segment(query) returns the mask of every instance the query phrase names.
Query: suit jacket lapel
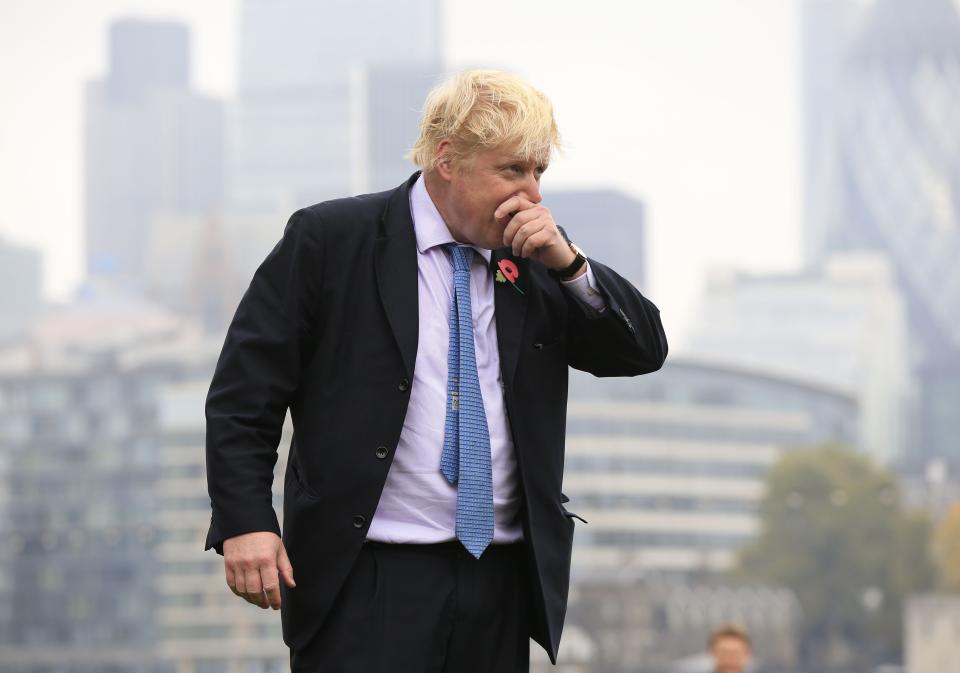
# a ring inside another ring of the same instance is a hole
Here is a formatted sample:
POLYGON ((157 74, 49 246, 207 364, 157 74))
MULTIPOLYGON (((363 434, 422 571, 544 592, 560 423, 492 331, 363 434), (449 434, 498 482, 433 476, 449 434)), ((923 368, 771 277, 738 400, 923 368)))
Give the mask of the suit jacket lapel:
POLYGON ((380 299, 401 354, 408 378, 412 380, 417 349, 418 335, 418 315, 417 259, 416 238, 409 203, 409 190, 420 174, 416 172, 407 182, 395 190, 382 217, 380 236, 375 241, 374 262, 380 299))
POLYGON ((507 383, 512 385, 520 351, 527 308, 527 300, 529 288, 528 260, 513 256, 507 247, 493 251, 490 265, 491 273, 496 274, 500 260, 509 259, 516 265, 519 273, 515 288, 510 281, 494 283, 494 292, 496 325, 501 371, 507 383))

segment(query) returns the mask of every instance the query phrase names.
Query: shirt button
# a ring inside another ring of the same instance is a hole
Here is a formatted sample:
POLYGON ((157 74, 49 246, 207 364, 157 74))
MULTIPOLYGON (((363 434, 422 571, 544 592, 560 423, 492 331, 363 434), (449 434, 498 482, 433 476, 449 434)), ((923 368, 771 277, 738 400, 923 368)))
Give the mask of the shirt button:
POLYGON ((379 446, 376 450, 375 454, 378 459, 383 459, 387 457, 388 453, 388 449, 384 446, 379 446))
POLYGON ((409 388, 409 380, 405 378, 400 381, 400 382, 398 386, 399 391, 402 392, 406 392, 409 388))
POLYGON ((362 529, 366 521, 365 517, 362 515, 357 515, 353 517, 353 526, 358 529, 362 529))

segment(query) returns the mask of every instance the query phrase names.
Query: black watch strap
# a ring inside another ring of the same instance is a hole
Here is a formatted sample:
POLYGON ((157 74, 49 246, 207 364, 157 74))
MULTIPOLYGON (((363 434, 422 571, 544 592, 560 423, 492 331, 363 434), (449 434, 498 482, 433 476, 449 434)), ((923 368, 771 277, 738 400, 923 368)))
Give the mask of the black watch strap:
POLYGON ((587 260, 582 250, 579 249, 575 244, 568 242, 571 249, 576 255, 576 256, 572 263, 563 269, 557 271, 556 274, 561 280, 568 280, 581 269, 587 260))

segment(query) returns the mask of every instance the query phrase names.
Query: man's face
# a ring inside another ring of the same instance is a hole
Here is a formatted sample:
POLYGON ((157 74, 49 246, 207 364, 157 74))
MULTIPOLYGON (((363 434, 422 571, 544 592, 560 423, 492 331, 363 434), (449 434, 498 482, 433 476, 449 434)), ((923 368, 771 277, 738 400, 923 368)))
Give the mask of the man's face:
POLYGON ((714 642, 711 652, 715 662, 714 673, 743 673, 750 660, 750 648, 740 638, 722 637, 714 642))
POLYGON ((547 166, 533 161, 525 161, 516 157, 511 147, 499 147, 476 154, 471 161, 453 162, 445 172, 444 178, 448 188, 441 212, 455 238, 461 242, 467 242, 482 248, 495 249, 505 246, 503 238, 505 228, 516 211, 502 214, 499 219, 494 216, 498 207, 513 196, 519 196, 535 205, 543 199, 540 193, 540 179, 547 166))

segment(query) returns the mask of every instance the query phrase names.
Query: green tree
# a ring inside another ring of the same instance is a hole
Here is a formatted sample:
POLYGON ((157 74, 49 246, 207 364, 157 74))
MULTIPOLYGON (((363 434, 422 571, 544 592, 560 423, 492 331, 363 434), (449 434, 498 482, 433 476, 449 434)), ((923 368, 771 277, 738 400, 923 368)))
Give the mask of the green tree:
POLYGON ((815 449, 790 451, 771 469, 759 510, 761 528, 759 536, 741 551, 737 573, 744 580, 784 585, 795 591, 803 611, 799 650, 803 669, 820 672, 901 659, 902 609, 904 596, 930 588, 935 578, 929 551, 930 522, 924 515, 904 511, 895 477, 855 452, 835 445, 815 449))
POLYGON ((960 591, 960 502, 953 504, 936 528, 933 545, 934 558, 938 571, 940 587, 948 591, 960 591))

